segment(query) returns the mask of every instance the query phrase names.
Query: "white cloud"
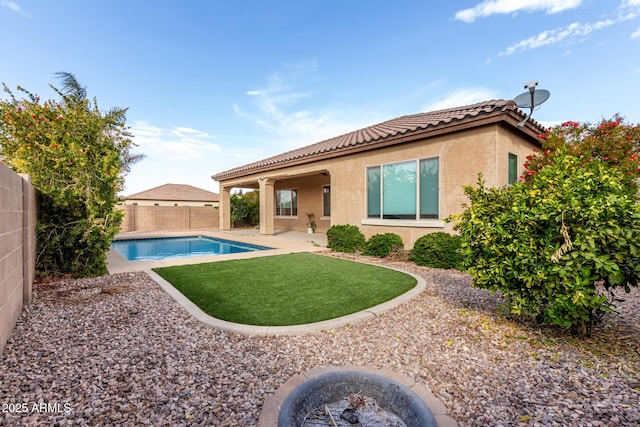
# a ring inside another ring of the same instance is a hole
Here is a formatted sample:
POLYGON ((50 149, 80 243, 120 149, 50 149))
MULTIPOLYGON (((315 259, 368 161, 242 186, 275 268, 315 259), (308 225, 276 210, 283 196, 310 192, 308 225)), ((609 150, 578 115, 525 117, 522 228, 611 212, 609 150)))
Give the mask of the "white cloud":
POLYGON ((634 39, 640 39, 640 26, 636 31, 631 34, 631 38, 634 39))
POLYGON ((456 89, 442 96, 434 102, 427 105, 423 108, 423 111, 431 111, 467 105, 492 99, 500 98, 497 92, 493 90, 481 87, 468 87, 456 89))
POLYGON ((147 156, 153 156, 180 161, 198 159, 216 152, 220 150, 219 146, 212 142, 213 137, 204 132, 189 128, 184 127, 164 128, 157 127, 141 121, 135 121, 131 127, 131 130, 134 136, 134 143, 138 145, 137 151, 143 152, 147 156))
POLYGON ((247 91, 246 94, 252 98, 252 103, 248 105, 235 104, 233 108, 237 116, 250 122, 271 134, 271 138, 273 154, 277 154, 278 150, 289 150, 343 134, 372 124, 377 118, 363 114, 357 108, 346 111, 334 107, 322 108, 305 108, 306 101, 314 97, 313 92, 297 90, 297 88, 305 78, 315 73, 317 68, 315 61, 305 61, 295 64, 287 65, 283 71, 271 74, 267 80, 265 87, 247 91))
MULTIPOLYGON (((577 7, 582 3, 582 0, 485 0, 475 6, 475 7, 458 11, 455 15, 455 19, 469 23, 473 22, 478 18, 482 18, 497 14, 510 14, 522 11, 528 12, 543 11, 548 14, 553 14, 577 7)), ((629 0, 633 2, 638 0, 629 0)))
POLYGON ((22 9, 16 2, 12 1, 4 0, 0 0, 0 6, 3 6, 12 11, 20 15, 24 16, 31 19, 31 15, 22 9))
POLYGON ((18 4, 13 1, 1 0, 0 5, 7 8, 12 11, 28 18, 31 18, 31 15, 22 9, 18 4))
POLYGON ((562 28, 554 30, 547 30, 519 42, 511 46, 498 54, 502 56, 507 56, 515 53, 538 48, 544 46, 556 44, 568 39, 573 39, 586 36, 593 32, 615 24, 620 21, 613 19, 608 19, 590 23, 582 23, 576 22, 562 28))
MULTIPOLYGON (((584 38, 594 32, 614 25, 619 23, 633 19, 640 15, 640 0, 628 0, 622 2, 618 9, 616 17, 603 19, 592 23, 585 23, 575 22, 567 26, 555 29, 543 31, 508 47, 499 53, 500 56, 508 56, 512 54, 555 44, 565 41, 572 41, 577 39, 584 38)), ((632 38, 637 37, 637 32, 633 32, 632 38)))
POLYGON ((218 191, 218 185, 210 176, 234 166, 256 160, 265 154, 254 149, 224 148, 213 142, 215 138, 206 132, 188 127, 179 127, 163 128, 144 121, 134 121, 131 126, 131 130, 134 136, 134 141, 138 146, 132 152, 146 155, 143 159, 132 166, 131 171, 126 177, 126 187, 123 194, 131 194, 149 189, 167 183, 186 184, 212 191, 218 191))

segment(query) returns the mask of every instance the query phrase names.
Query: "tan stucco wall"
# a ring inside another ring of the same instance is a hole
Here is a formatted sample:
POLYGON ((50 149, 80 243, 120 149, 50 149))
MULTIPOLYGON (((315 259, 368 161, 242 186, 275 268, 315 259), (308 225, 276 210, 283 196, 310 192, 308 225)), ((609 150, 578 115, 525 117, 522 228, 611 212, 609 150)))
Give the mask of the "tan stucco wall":
POLYGON ((218 209, 213 207, 195 206, 151 206, 129 205, 122 205, 118 207, 123 209, 125 213, 121 226, 121 232, 144 231, 162 231, 218 228, 218 222, 219 218, 218 209))
POLYGON ((219 205, 219 202, 211 202, 175 200, 148 200, 132 199, 128 199, 123 201, 123 205, 155 206, 214 206, 214 207, 219 205))
POLYGON ((283 217, 275 217, 274 224, 275 228, 293 230, 306 230, 308 220, 307 213, 313 213, 316 224, 316 232, 326 232, 331 225, 330 218, 322 218, 323 204, 323 186, 331 184, 329 175, 314 174, 314 175, 290 179, 280 180, 275 183, 275 190, 290 189, 297 189, 298 193, 298 216, 289 218, 283 217))
POLYGON ((478 173, 482 171, 486 186, 505 186, 508 181, 508 152, 518 155, 519 175, 521 174, 525 156, 533 151, 535 145, 502 126, 494 124, 460 132, 438 136, 423 140, 358 153, 268 172, 263 172, 240 179, 220 182, 221 188, 242 187, 259 181, 260 176, 266 180, 275 179, 274 189, 298 188, 298 219, 274 219, 274 228, 304 230, 308 211, 316 212, 317 231, 322 233, 332 225, 345 224, 357 225, 367 238, 375 234, 392 232, 401 236, 407 248, 412 248, 416 239, 429 232, 440 231, 452 232, 453 224, 443 222, 449 215, 461 213, 468 200, 463 191, 463 185, 476 184, 478 173), (439 157, 439 220, 370 220, 366 218, 366 168, 377 165, 433 157, 439 157), (327 184, 330 179, 331 191, 331 220, 318 221, 322 206, 322 186, 327 184), (331 177, 325 177, 321 172, 328 172, 331 177))
POLYGON ((32 287, 35 269, 35 249, 36 239, 35 235, 36 213, 36 198, 34 189, 27 176, 19 176, 0 162, 0 353, 1 353, 22 311, 23 305, 30 303, 32 296, 32 287))

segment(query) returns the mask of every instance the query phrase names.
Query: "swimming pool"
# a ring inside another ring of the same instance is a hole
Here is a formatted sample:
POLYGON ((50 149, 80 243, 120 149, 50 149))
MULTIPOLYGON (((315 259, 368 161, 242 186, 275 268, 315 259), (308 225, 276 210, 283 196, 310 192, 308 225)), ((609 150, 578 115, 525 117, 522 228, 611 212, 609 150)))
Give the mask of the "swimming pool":
POLYGON ((118 240, 113 241, 111 247, 127 260, 132 261, 162 260, 176 258, 183 258, 213 255, 219 255, 273 249, 269 247, 204 236, 188 236, 186 237, 157 238, 118 240))

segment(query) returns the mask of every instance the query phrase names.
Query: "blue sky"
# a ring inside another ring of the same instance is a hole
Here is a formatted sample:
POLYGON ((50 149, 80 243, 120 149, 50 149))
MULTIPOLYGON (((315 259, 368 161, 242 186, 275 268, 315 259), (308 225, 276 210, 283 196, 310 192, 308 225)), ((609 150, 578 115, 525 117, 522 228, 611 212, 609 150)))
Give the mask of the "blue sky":
POLYGON ((594 122, 618 113, 633 123, 640 123, 640 0, 467 0, 440 2, 395 0, 247 1, 0 0, 0 80, 13 89, 19 84, 45 99, 57 96, 47 85, 55 82, 54 72, 64 71, 73 73, 104 110, 114 106, 128 107, 127 119, 140 151, 148 156, 127 175, 125 195, 168 183, 183 183, 218 192, 218 185, 210 177, 215 173, 399 116, 498 98, 510 99, 524 91, 523 83, 539 79, 539 88, 551 91, 551 97, 533 116, 547 126, 568 120, 594 122))

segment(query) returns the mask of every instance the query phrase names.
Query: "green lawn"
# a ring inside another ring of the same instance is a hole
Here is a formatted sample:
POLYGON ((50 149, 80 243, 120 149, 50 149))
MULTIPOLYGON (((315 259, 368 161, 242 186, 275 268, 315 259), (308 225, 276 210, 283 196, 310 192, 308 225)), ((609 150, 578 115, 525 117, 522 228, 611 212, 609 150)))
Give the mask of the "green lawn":
POLYGON ((321 321, 357 312, 389 300, 408 291, 416 285, 416 279, 404 273, 380 267, 308 253, 293 254, 153 269, 161 276, 209 315, 223 320, 250 325, 273 326, 294 325, 321 321))

